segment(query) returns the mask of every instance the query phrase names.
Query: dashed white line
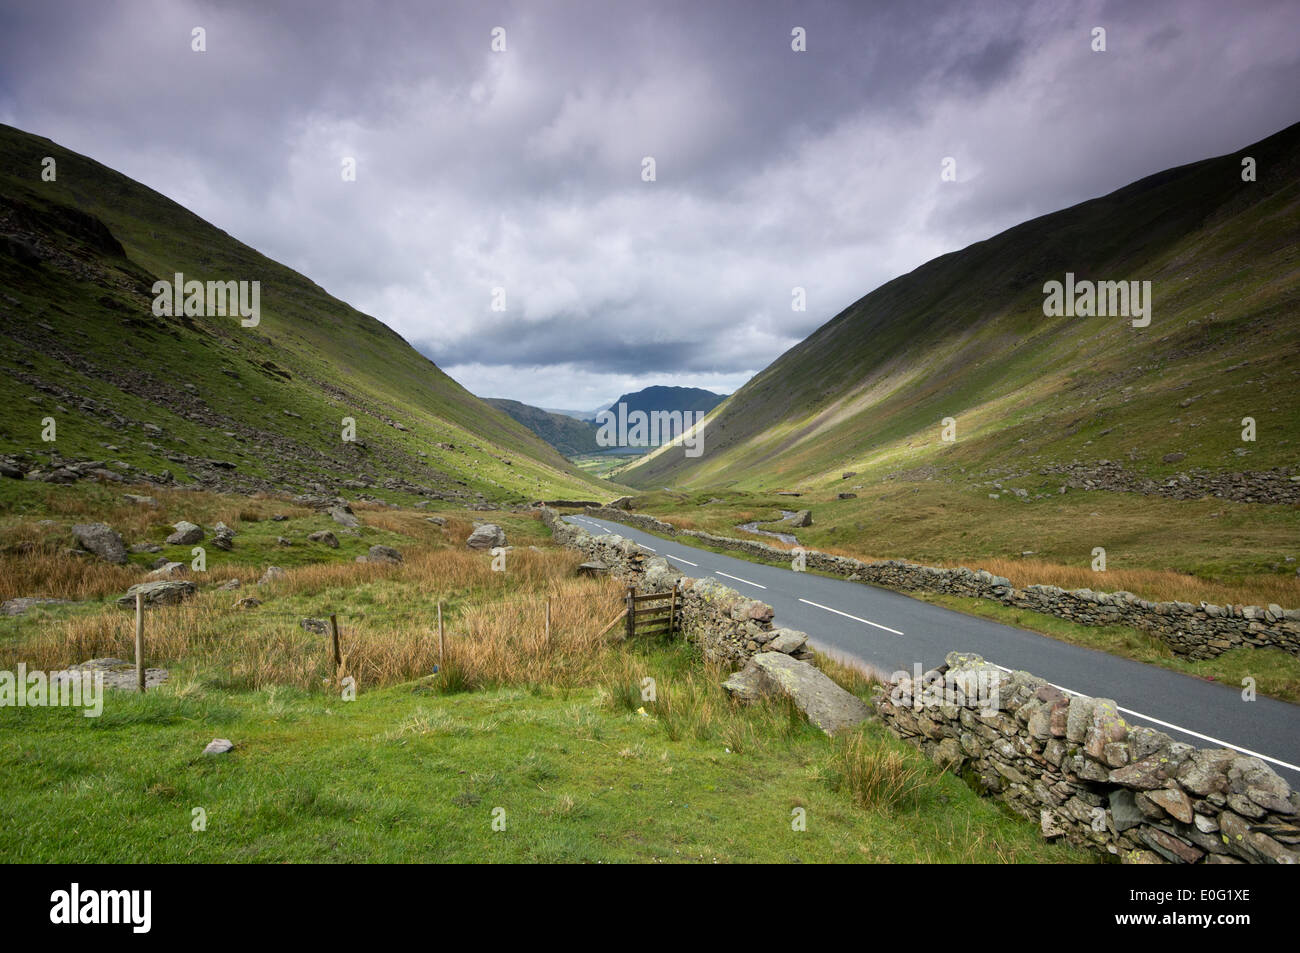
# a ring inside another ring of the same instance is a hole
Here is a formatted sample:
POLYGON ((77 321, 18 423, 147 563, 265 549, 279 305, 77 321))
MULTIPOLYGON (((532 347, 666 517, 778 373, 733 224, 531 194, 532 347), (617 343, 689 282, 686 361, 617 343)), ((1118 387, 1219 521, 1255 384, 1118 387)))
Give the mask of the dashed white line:
POLYGON ((717 574, 739 582, 765 590, 768 587, 721 571, 716 571, 717 574))
POLYGON ((801 598, 798 601, 835 613, 900 636, 904 635, 903 632, 833 608, 801 598))
MULTIPOLYGON (((1118 705, 1116 705, 1117 710, 1133 717, 1141 719, 1163 727, 1173 729, 1193 737, 1261 759, 1295 771, 1300 771, 1300 767, 1255 751, 1195 731, 1118 705)), ((1048 681, 1048 684, 1068 694, 1086 697, 1082 693, 1048 681)), ((1001 670, 1009 673, 1013 670, 995 663, 991 663, 1001 670)))
POLYGON ((681 557, 672 555, 670 554, 666 554, 668 559, 669 558, 698 568, 698 564, 685 559, 681 557))

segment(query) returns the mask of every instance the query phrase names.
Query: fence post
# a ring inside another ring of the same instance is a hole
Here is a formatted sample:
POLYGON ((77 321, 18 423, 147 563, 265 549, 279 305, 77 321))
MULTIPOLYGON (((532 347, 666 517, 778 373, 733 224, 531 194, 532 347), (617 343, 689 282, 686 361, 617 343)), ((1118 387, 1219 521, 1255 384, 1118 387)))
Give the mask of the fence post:
POLYGON ((635 637, 635 601, 634 597, 635 591, 634 587, 630 586, 627 589, 626 600, 627 604, 626 627, 626 638, 631 639, 635 637))
POLYGON ((138 691, 143 694, 146 690, 146 680, 143 659, 143 594, 137 591, 136 596, 135 641, 135 659, 138 691))
POLYGON ((444 662, 444 629, 442 605, 441 599, 439 600, 437 608, 439 651, 439 668, 442 669, 444 662))
POLYGON ((330 614, 330 622, 335 669, 335 677, 337 678, 342 665, 339 634, 336 614, 330 614))
POLYGON ((676 630, 677 610, 677 595, 678 591, 676 583, 674 584, 671 595, 669 626, 669 633, 670 641, 676 630))

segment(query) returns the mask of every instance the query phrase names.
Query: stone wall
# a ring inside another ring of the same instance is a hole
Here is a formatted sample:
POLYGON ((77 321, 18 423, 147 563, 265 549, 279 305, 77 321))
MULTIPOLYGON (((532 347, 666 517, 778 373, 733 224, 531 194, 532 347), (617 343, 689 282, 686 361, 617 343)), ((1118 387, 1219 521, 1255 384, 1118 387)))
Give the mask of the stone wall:
POLYGON ((1114 855, 1128 863, 1300 863, 1300 795, 1262 761, 1228 749, 1196 749, 1155 730, 1125 723, 1112 700, 1067 694, 1025 672, 1008 673, 975 656, 952 653, 944 665, 922 676, 919 684, 902 676, 874 698, 874 708, 892 731, 968 781, 976 790, 999 798, 1022 815, 1038 821, 1045 838, 1057 838, 1114 855))
POLYGON ((773 626, 773 608, 760 601, 751 599, 711 578, 686 578, 666 560, 632 541, 614 534, 593 535, 581 527, 565 523, 556 511, 548 507, 540 507, 541 519, 551 530, 557 542, 581 552, 588 560, 602 564, 609 572, 642 592, 660 592, 678 585, 680 589, 682 626, 685 637, 698 645, 706 658, 726 664, 740 665, 755 654, 774 651, 802 660, 812 659, 813 655, 805 633, 773 626))
MULTIPOLYGON (((1127 592, 1098 592, 1088 589, 1066 590, 1051 586, 1013 587, 1007 579, 981 570, 936 568, 895 560, 868 563, 804 548, 806 568, 903 591, 917 590, 991 599, 1007 605, 1057 616, 1084 625, 1124 624, 1161 637, 1176 653, 1194 659, 1212 658, 1236 646, 1277 647, 1300 657, 1300 611, 1273 605, 1262 607, 1148 601, 1127 592)), ((648 516, 605 507, 589 507, 586 512, 592 517, 621 522, 656 534, 695 539, 706 545, 745 553, 769 562, 790 565, 791 551, 764 543, 679 528, 648 516)))

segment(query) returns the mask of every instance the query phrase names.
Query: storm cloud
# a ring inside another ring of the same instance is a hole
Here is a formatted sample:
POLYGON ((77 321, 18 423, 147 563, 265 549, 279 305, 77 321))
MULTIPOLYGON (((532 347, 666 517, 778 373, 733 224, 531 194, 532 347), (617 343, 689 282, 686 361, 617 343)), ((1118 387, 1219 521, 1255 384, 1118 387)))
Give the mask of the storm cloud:
POLYGON ((568 408, 593 408, 641 385, 671 383, 730 391, 870 289, 936 256, 1161 169, 1234 150, 1292 123, 1300 80, 1300 8, 1293 3, 730 3, 357 3, 47 2, 0 11, 0 120, 55 140, 138 179, 391 326, 475 393, 568 408), (344 156, 356 158, 356 182, 339 174, 344 156), (195 27, 206 31, 206 53, 190 49, 195 27), (795 287, 806 289, 807 311, 791 310, 795 287), (941 181, 941 162, 955 159, 956 181, 941 181), (795 27, 806 31, 806 52, 790 48, 795 27), (1106 29, 1106 52, 1092 50, 1095 27, 1106 29), (656 181, 641 178, 646 156, 655 159, 656 181), (504 289, 505 311, 491 310, 495 288, 504 289), (497 27, 504 29, 505 51, 490 47, 497 27))

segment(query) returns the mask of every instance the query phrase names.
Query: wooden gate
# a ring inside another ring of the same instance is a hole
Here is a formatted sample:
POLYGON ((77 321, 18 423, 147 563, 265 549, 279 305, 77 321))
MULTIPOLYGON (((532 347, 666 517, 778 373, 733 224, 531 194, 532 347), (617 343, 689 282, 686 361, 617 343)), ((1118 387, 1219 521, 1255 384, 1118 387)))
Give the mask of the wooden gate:
POLYGON ((640 635, 671 635, 679 630, 680 599, 675 585, 671 590, 655 593, 637 594, 632 586, 628 588, 626 598, 626 636, 630 639, 640 635))

